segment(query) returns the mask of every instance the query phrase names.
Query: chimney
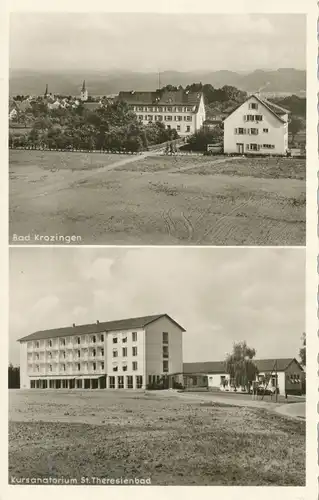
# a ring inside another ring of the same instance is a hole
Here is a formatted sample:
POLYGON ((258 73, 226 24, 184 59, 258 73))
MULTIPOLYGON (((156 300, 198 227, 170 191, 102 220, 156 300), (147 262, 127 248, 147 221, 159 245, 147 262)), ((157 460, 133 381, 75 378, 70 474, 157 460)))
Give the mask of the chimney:
POLYGON ((100 323, 98 319, 96 322, 98 325, 100 323))
POLYGON ((74 328, 76 326, 74 322, 73 325, 74 328))

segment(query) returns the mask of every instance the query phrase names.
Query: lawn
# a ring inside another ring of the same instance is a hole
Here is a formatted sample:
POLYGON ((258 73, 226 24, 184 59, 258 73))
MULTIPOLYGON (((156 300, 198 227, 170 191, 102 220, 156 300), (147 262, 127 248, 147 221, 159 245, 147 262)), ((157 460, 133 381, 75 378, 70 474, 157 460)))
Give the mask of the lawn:
POLYGON ((246 159, 197 156, 186 156, 176 157, 152 155, 135 156, 31 151, 12 151, 10 153, 10 243, 14 243, 13 235, 30 236, 29 243, 35 243, 35 235, 75 235, 80 237, 83 244, 232 245, 305 245, 306 200, 305 161, 295 159, 246 159))
POLYGON ((18 391, 10 391, 9 404, 9 478, 33 477, 76 478, 80 483, 81 477, 136 478, 151 479, 152 485, 272 485, 303 486, 305 482, 305 423, 288 419, 259 408, 238 407, 227 404, 184 400, 174 394, 168 397, 150 393, 122 391, 18 391))

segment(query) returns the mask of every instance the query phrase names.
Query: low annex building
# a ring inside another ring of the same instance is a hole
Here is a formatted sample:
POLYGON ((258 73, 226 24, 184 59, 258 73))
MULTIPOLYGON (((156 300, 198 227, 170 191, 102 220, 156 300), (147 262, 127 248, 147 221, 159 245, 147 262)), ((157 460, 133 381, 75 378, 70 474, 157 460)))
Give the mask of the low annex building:
POLYGON ((35 388, 50 389, 64 388, 71 389, 99 388, 118 389, 143 389, 149 383, 174 373, 182 371, 182 335, 185 330, 167 314, 161 314, 120 320, 81 325, 38 331, 20 339, 20 388, 25 389, 35 388))
MULTIPOLYGON (((305 374, 303 369, 299 362, 294 358, 282 358, 280 359, 259 359, 253 360, 256 365, 258 372, 256 380, 263 384, 266 378, 270 378, 268 388, 276 388, 276 372, 277 374, 277 386, 279 390, 279 394, 301 394, 302 392, 305 374)), ((212 390, 230 391, 234 390, 230 377, 225 368, 225 363, 222 361, 211 361, 213 362, 183 363, 183 385, 188 388, 197 387, 205 387, 212 390)), ((241 392, 241 387, 236 390, 241 392)))
POLYGON ((203 94, 200 92, 192 92, 181 89, 176 91, 160 90, 147 92, 141 91, 120 92, 118 96, 117 100, 127 102, 132 110, 135 112, 139 120, 144 124, 159 122, 163 123, 167 129, 175 129, 180 137, 189 136, 193 134, 201 128, 206 118, 203 94))
POLYGON ((239 106, 230 113, 224 121, 224 152, 227 154, 259 154, 286 155, 288 148, 288 135, 289 111, 255 94, 250 96, 239 106))

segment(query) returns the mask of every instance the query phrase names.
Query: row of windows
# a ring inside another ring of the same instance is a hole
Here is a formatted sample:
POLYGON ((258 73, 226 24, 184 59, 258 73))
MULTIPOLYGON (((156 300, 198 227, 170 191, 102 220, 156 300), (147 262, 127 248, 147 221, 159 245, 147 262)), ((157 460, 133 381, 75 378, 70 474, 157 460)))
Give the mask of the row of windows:
MULTIPOLYGON (((132 342, 136 342, 137 340, 137 332, 132 332, 132 337, 131 335, 132 341, 132 342)), ((123 334, 122 339, 122 343, 126 343, 128 339, 128 335, 127 334, 123 334)), ((113 338, 113 344, 117 344, 119 339, 119 337, 114 335, 113 338)))
MULTIPOLYGON (((275 149, 275 145, 271 144, 262 144, 262 145, 254 143, 249 143, 251 144, 246 144, 246 150, 249 151, 258 151, 261 149, 275 149)), ((237 145, 239 145, 238 143, 237 145)))
MULTIPOLYGON (((29 371, 40 372, 40 369, 39 365, 36 365, 29 371)), ((98 367, 97 368, 97 363, 94 362, 90 368, 90 370, 96 371, 98 367)), ((62 371, 66 371, 66 364, 62 364, 59 366, 59 370, 62 371)), ((51 364, 47 367, 49 372, 57 371, 51 364)), ((78 371, 80 371, 81 370, 81 363, 77 363, 74 368, 78 371)), ((101 362, 99 365, 99 369, 102 370, 104 370, 104 362, 101 362)), ((84 369, 86 369, 86 367, 82 367, 84 369)))
MULTIPOLYGON (((102 349, 93 349, 87 354, 91 357, 102 356, 104 356, 104 348, 100 348, 102 349)), ((50 350, 48 353, 47 351, 47 358, 50 359, 58 359, 58 356, 54 355, 50 350)), ((60 351, 59 355, 61 359, 66 359, 66 355, 67 355, 65 351, 60 351)), ((78 350, 73 353, 79 358, 84 355, 80 350, 78 350)), ((38 353, 33 353, 34 359, 39 360, 40 358, 40 354, 38 353)), ((32 358, 28 356, 28 360, 32 358)))
MULTIPOLYGON (((138 363, 135 361, 133 361, 132 364, 132 369, 133 371, 137 371, 138 369, 138 363)), ((113 369, 112 367, 113 372, 118 372, 119 370, 119 366, 117 365, 113 365, 113 369)), ((128 365, 127 364, 123 364, 122 367, 122 371, 127 371, 128 367, 128 365)))
MULTIPOLYGON (((259 133, 259 129, 257 128, 235 128, 234 131, 235 134, 239 135, 243 135, 247 134, 252 135, 258 135, 259 133)), ((263 133, 268 133, 269 131, 269 129, 268 128, 264 128, 262 129, 263 133)))
MULTIPOLYGON (((117 379, 117 388, 119 389, 123 389, 124 387, 124 376, 118 376, 117 379)), ((139 375, 137 375, 135 381, 136 379, 136 388, 138 389, 142 388, 143 384, 143 377, 139 375)), ((116 377, 110 375, 109 380, 109 388, 114 389, 116 388, 116 377)), ((133 376, 127 376, 126 380, 127 386, 128 389, 133 388, 133 376)))
POLYGON ((156 106, 158 107, 150 106, 133 106, 133 111, 142 112, 188 112, 192 111, 192 107, 170 106, 156 106))
POLYGON ((65 338, 61 338, 57 340, 53 341, 52 339, 47 340, 44 345, 39 341, 31 342, 27 342, 27 348, 33 348, 31 347, 38 348, 45 347, 64 346, 72 344, 76 344, 80 345, 82 340, 82 343, 90 343, 94 344, 98 342, 104 342, 104 333, 99 335, 93 335, 87 339, 84 337, 75 337, 68 339, 68 343, 65 338))
POLYGON ((246 114, 248 115, 244 115, 244 121, 256 121, 258 122, 263 120, 263 115, 258 115, 246 114))
MULTIPOLYGON (((133 346, 132 349, 132 356, 137 356, 138 353, 137 346, 133 346)), ((123 347, 125 348, 122 348, 122 356, 125 357, 128 355, 128 351, 127 347, 123 347)), ((118 350, 114 349, 113 350, 113 357, 118 357, 118 350)))
MULTIPOLYGON (((168 115, 164 116, 158 115, 138 115, 139 120, 144 120, 149 122, 156 121, 181 121, 183 120, 183 116, 176 116, 168 115)), ((184 116, 184 122, 185 121, 192 121, 192 116, 184 116)))

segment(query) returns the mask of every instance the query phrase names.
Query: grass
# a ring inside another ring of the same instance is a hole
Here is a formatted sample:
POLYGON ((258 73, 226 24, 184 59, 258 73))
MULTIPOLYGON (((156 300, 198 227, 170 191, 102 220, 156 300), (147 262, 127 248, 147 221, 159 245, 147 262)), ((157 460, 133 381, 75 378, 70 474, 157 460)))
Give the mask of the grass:
POLYGON ((203 404, 199 401, 186 402, 176 396, 166 397, 151 394, 110 391, 49 391, 14 391, 10 396, 9 477, 72 477, 80 481, 81 476, 143 478, 150 478, 154 485, 269 485, 303 486, 305 482, 305 423, 287 419, 262 409, 233 406, 229 404, 203 404))

